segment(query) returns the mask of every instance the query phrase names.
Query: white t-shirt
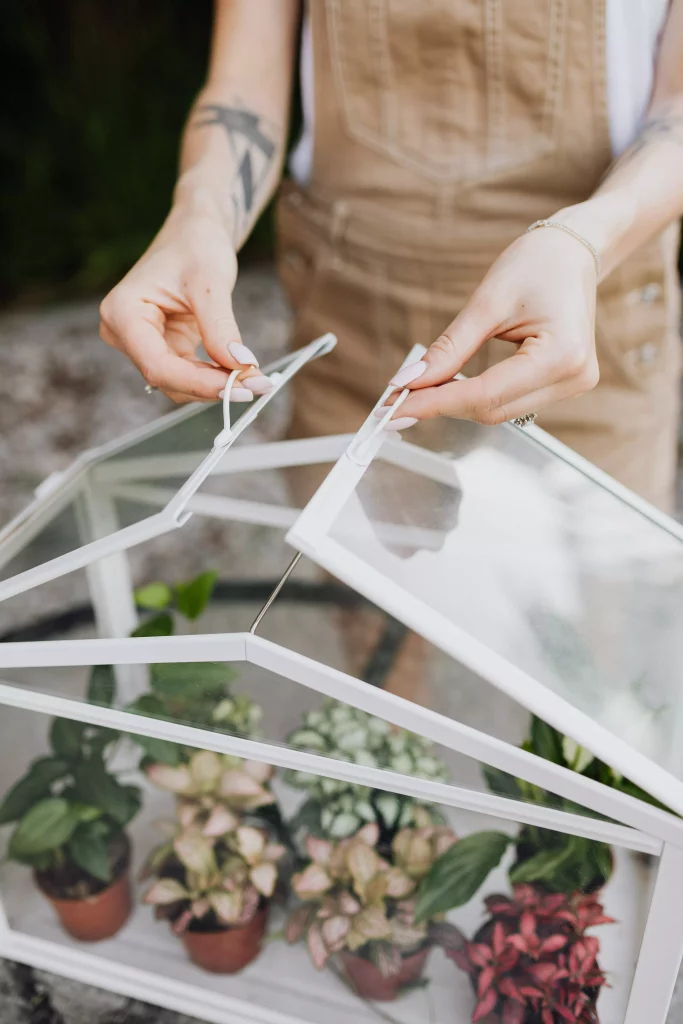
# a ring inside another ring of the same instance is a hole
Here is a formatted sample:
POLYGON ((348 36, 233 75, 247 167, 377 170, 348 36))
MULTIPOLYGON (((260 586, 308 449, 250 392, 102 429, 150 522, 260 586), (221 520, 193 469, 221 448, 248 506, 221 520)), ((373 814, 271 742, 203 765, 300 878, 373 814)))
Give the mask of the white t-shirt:
MULTIPOLYGON (((669 6, 669 0, 607 0, 607 51, 608 103, 612 148, 616 157, 633 141, 648 104, 653 82, 653 73, 659 38, 669 6)), ((302 136, 290 159, 290 170, 295 180, 305 185, 310 178, 312 168, 314 120, 313 57, 310 24, 306 18, 303 29, 301 59, 301 80, 304 126, 302 136)))

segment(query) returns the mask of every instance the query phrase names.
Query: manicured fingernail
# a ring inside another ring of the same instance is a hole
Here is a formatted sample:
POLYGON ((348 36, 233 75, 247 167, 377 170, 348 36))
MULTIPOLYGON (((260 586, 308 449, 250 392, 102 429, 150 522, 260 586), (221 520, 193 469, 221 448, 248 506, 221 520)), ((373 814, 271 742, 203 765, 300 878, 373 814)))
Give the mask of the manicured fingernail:
POLYGON ((391 407, 385 405, 375 410, 373 414, 376 418, 380 419, 386 415, 391 407))
POLYGON ((257 366, 259 365, 258 360, 251 350, 242 343, 234 342, 228 346, 231 354, 241 365, 250 365, 257 366))
POLYGON ((428 367, 427 363, 421 360, 417 362, 409 364, 401 369, 390 382, 391 385, 398 388, 404 387, 411 383, 424 374, 428 367))
POLYGON ((260 376, 253 376, 243 380, 242 381, 244 388, 249 389, 254 395, 262 395, 271 391, 274 385, 268 377, 262 375, 260 376))
POLYGON ((230 396, 230 402, 244 403, 253 401, 254 395, 251 391, 241 387, 233 387, 230 396))
POLYGON ((389 421, 386 425, 384 429, 388 431, 400 431, 413 426, 418 422, 417 418, 411 417, 401 417, 389 421))

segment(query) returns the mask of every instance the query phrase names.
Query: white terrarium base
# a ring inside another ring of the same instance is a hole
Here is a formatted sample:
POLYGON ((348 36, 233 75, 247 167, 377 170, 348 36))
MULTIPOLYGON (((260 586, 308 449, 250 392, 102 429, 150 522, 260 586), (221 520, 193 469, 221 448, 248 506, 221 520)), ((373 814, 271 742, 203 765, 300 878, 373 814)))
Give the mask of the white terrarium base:
MULTIPOLYGON (((412 991, 391 1004, 367 1004, 358 999, 331 970, 315 971, 303 944, 292 947, 276 936, 265 944, 261 956, 237 976, 212 975, 195 967, 166 923, 154 921, 152 909, 138 903, 128 924, 115 938, 93 945, 78 943, 62 931, 49 904, 34 886, 29 871, 11 863, 3 869, 3 890, 9 930, 0 932, 0 955, 216 1024, 371 1024, 384 1019, 400 1024, 468 1024, 475 1002, 468 978, 435 949, 429 957, 427 974, 429 986, 412 991)), ((600 928, 601 961, 613 985, 600 996, 600 1024, 622 1024, 649 903, 649 864, 629 851, 617 850, 614 876, 604 891, 605 910, 620 923, 600 928)), ((135 850, 135 873, 158 837, 152 823, 173 811, 168 796, 146 785, 143 811, 130 828, 135 850)), ((485 887, 470 903, 448 917, 471 937, 483 919, 482 896, 495 891, 506 891, 508 859, 488 877, 485 887)), ((459 836, 487 828, 512 831, 511 823, 462 810, 446 812, 459 836)), ((277 782, 278 801, 288 815, 302 795, 277 782)), ((269 931, 280 934, 285 920, 280 911, 273 914, 269 931)))

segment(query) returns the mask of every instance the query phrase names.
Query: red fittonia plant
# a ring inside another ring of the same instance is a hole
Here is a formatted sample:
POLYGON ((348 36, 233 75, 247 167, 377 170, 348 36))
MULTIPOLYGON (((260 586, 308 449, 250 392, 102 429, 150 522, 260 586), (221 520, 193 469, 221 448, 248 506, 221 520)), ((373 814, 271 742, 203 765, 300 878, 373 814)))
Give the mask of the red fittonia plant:
POLYGON ((608 983, 597 961, 600 945, 597 937, 586 934, 587 930, 601 924, 613 923, 594 895, 545 894, 528 885, 516 885, 513 898, 501 895, 490 896, 485 902, 490 916, 473 941, 447 954, 462 968, 472 976, 478 999, 472 1019, 475 1024, 494 1011, 499 1013, 503 1024, 599 1024, 595 1001, 601 989, 608 983))

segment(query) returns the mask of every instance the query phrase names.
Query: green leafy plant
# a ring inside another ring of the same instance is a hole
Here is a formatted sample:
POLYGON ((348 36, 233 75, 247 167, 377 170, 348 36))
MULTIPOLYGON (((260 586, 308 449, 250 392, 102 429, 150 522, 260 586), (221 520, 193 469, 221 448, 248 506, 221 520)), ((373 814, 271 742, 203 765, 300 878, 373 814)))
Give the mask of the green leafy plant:
POLYGON ((377 823, 364 825, 354 836, 335 841, 309 836, 305 843, 309 861, 303 870, 292 878, 292 889, 302 902, 290 916, 285 936, 291 944, 305 937, 310 956, 316 968, 322 969, 332 955, 346 950, 372 961, 384 977, 396 976, 400 972, 402 959, 430 945, 439 944, 458 949, 464 941, 457 930, 436 919, 417 922, 415 912, 420 886, 438 857, 458 842, 450 828, 432 825, 424 812, 421 827, 400 829, 394 836, 388 858, 381 856, 376 847, 381 836, 377 823))
MULTIPOLYGON (((431 744, 423 738, 392 726, 383 720, 335 700, 328 700, 323 708, 306 713, 303 726, 288 737, 288 743, 293 747, 366 766, 386 768, 404 774, 437 781, 448 780, 448 768, 434 755, 431 744)), ((310 796, 290 825, 294 831, 336 839, 351 836, 364 824, 378 823, 380 830, 380 846, 388 845, 397 830, 414 824, 420 805, 414 799, 299 771, 288 771, 286 777, 291 784, 308 792, 310 796)), ((444 820, 433 810, 431 815, 434 822, 444 820)))
MULTIPOLYGON (((523 826, 517 841, 517 859, 509 874, 513 883, 537 883, 552 891, 569 893, 579 889, 585 891, 598 889, 608 881, 614 868, 611 848, 605 843, 530 826, 523 826)), ((528 739, 523 743, 523 749, 556 764, 651 804, 662 806, 642 790, 548 724, 533 716, 528 739)), ((587 813, 585 808, 571 801, 556 796, 539 787, 486 766, 483 770, 488 785, 492 791, 508 797, 579 814, 587 813)))
MULTIPOLYGON (((128 710, 151 717, 188 724, 205 729, 250 737, 258 736, 262 714, 261 708, 246 696, 232 694, 231 685, 237 675, 228 664, 210 662, 155 664, 150 666, 150 689, 129 705, 128 710)), ((175 634, 178 615, 194 623, 202 614, 211 600, 217 577, 215 572, 207 571, 187 582, 181 582, 171 586, 162 582, 149 583, 136 591, 136 604, 148 614, 132 636, 169 636, 175 634)), ((189 752, 180 745, 170 741, 148 737, 136 737, 145 754, 142 766, 160 762, 173 766, 187 760, 189 752)))
MULTIPOLYGON (((150 717, 197 726, 206 731, 221 732, 247 738, 259 738, 262 708, 246 695, 233 693, 231 685, 237 675, 229 664, 210 662, 152 664, 149 669, 149 690, 129 705, 128 710, 150 717)), ((134 636, 174 635, 179 615, 193 623, 204 613, 213 595, 217 577, 216 572, 208 571, 188 581, 171 586, 162 582, 152 582, 136 590, 136 604, 149 614, 134 632, 134 636)), ((144 752, 139 766, 156 774, 155 780, 164 785, 161 767, 178 768, 194 762, 195 750, 168 740, 139 736, 135 740, 144 752)), ((282 842, 291 846, 290 834, 273 797, 269 793, 269 799, 262 802, 258 814, 259 820, 274 829, 282 842)), ((233 758, 233 768, 244 763, 240 758, 233 758)))
POLYGON ((158 877, 143 899, 156 908, 157 917, 171 920, 175 931, 180 934, 188 929, 209 930, 246 925, 251 921, 264 901, 272 896, 278 880, 278 866, 287 848, 271 840, 268 829, 250 823, 250 818, 263 807, 274 803, 275 799, 268 786, 273 770, 271 766, 205 751, 193 753, 187 764, 177 766, 153 765, 147 768, 148 778, 177 797, 175 822, 166 823, 171 838, 152 851, 145 871, 158 877))
MULTIPOLYGON (((129 846, 124 830, 139 810, 141 801, 139 788, 121 782, 109 765, 121 734, 112 730, 66 719, 53 719, 50 731, 51 755, 34 760, 26 774, 6 794, 0 807, 0 824, 16 823, 8 845, 8 858, 35 868, 50 891, 69 898, 82 898, 101 890, 126 868, 129 855, 129 846)), ((87 698, 93 703, 110 706, 115 696, 115 680, 111 668, 99 666, 92 671, 87 698)))
POLYGON ((211 599, 217 579, 217 572, 207 571, 190 580, 172 585, 157 581, 147 584, 135 591, 135 598, 138 608, 149 613, 138 628, 133 632, 132 636, 157 636, 172 635, 175 631, 175 614, 178 613, 190 621, 196 621, 206 609, 211 599))

